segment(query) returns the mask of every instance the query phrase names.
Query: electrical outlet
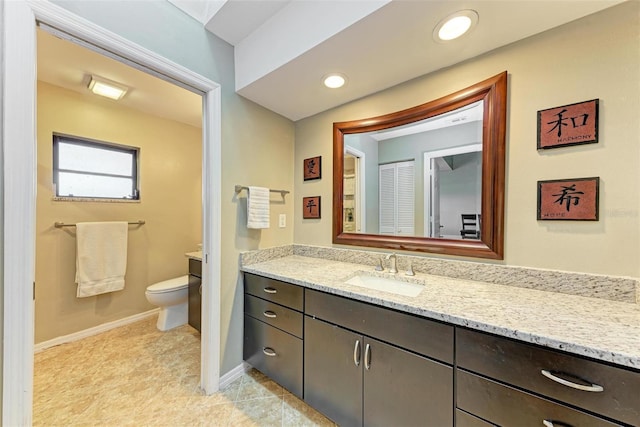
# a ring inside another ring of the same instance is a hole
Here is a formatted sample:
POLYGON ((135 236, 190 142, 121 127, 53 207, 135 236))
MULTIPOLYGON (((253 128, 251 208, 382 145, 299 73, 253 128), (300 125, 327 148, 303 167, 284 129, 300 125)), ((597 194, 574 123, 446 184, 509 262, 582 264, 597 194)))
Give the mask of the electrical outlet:
POLYGON ((280 214, 279 217, 279 227, 281 228, 285 228, 286 226, 286 214, 280 214))

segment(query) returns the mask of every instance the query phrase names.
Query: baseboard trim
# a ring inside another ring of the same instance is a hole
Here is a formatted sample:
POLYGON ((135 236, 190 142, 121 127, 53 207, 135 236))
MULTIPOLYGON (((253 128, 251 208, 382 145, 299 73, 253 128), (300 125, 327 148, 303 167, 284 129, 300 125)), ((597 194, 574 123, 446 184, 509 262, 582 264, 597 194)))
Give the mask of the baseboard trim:
POLYGON ((34 353, 37 353, 52 347, 67 343, 73 342, 85 338, 119 327, 139 321, 155 315, 159 312, 159 307, 151 310, 114 321, 109 322, 71 334, 55 338, 50 340, 35 344, 34 349, 34 353))
POLYGON ((228 372, 222 376, 221 375, 219 385, 220 391, 226 387, 242 376, 245 373, 253 367, 246 362, 242 362, 242 363, 228 372))

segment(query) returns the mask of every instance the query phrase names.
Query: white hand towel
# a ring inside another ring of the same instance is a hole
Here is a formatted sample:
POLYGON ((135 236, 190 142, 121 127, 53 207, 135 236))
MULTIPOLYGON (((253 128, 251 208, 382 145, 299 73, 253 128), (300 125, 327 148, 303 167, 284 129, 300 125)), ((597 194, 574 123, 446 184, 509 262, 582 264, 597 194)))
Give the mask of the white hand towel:
POLYGON ((126 222, 86 222, 76 224, 76 240, 77 244, 76 261, 77 298, 81 298, 124 289, 125 284, 124 280, 127 258, 127 240, 128 226, 126 222))
POLYGON ((269 205, 270 193, 268 188, 249 186, 247 201, 247 227, 253 229, 265 229, 269 228, 270 216, 270 207, 269 205))

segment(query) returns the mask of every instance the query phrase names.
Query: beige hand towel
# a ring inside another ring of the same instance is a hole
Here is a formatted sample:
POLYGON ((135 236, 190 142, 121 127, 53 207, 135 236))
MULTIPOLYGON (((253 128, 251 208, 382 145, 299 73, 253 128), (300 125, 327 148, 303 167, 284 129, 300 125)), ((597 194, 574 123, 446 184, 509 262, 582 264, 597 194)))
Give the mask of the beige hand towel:
POLYGON ((247 204, 247 227, 253 229, 265 229, 269 228, 270 216, 270 207, 269 205, 270 193, 268 188, 250 186, 248 191, 247 204))
POLYGON ((76 267, 77 297, 81 298, 124 289, 125 284, 124 280, 127 258, 127 239, 128 227, 127 222, 86 222, 77 224, 76 233, 77 250, 76 255, 76 267))

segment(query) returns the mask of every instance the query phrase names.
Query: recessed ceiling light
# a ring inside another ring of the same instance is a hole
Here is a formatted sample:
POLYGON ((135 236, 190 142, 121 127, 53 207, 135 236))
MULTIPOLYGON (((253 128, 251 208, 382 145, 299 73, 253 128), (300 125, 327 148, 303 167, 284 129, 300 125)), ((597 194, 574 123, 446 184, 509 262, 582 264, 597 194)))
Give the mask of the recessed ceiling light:
POLYGON ((468 9, 455 12, 439 22, 435 28, 433 34, 435 40, 439 42, 454 40, 469 32, 478 22, 478 15, 476 11, 468 9))
POLYGON ((90 80, 88 87, 93 93, 102 96, 107 97, 111 99, 118 100, 122 98, 126 94, 129 89, 127 86, 121 84, 95 75, 91 75, 90 80))
POLYGON ((346 82, 346 78, 344 75, 337 73, 333 73, 327 75, 323 77, 323 82, 326 87, 331 88, 339 88, 343 86, 346 82))

